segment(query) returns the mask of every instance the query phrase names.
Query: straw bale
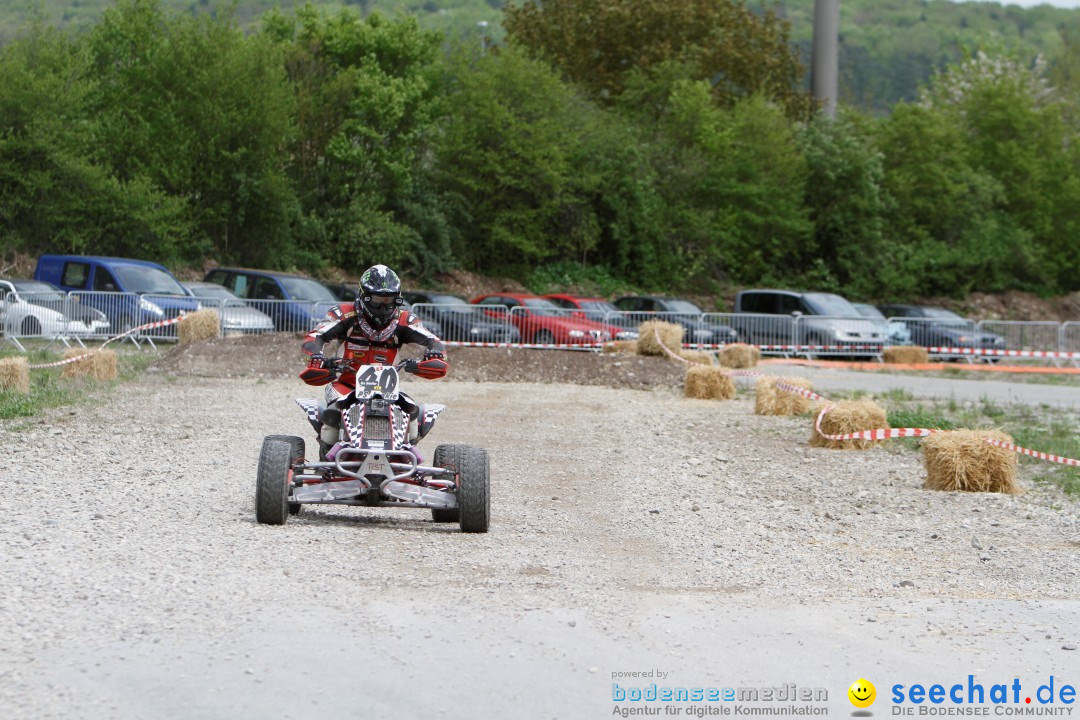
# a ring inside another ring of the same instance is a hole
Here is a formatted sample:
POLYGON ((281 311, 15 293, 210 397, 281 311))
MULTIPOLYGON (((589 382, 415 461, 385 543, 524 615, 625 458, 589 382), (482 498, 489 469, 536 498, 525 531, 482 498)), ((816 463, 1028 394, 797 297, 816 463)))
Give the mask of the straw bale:
POLYGON ((178 345, 184 345, 191 344, 216 338, 220 336, 220 317, 218 311, 211 309, 203 309, 187 314, 178 324, 178 345))
POLYGON ((657 342, 656 337, 657 333, 664 345, 675 354, 681 350, 684 329, 681 325, 659 321, 648 321, 641 324, 639 328, 639 338, 637 342, 637 353, 643 355, 657 355, 668 356, 657 342))
POLYGON ((14 390, 23 394, 29 394, 29 365, 27 359, 21 356, 14 356, 0 359, 0 390, 14 390))
POLYGON ((760 359, 760 351, 756 346, 739 343, 727 345, 718 352, 717 358, 720 365, 730 368, 737 369, 743 369, 755 367, 758 363, 760 359))
MULTIPOLYGON (((837 403, 826 413, 822 422, 822 431, 827 434, 838 435, 862 431, 889 428, 886 412, 882 407, 871 401, 865 400, 845 401, 837 403)), ((810 446, 837 449, 868 449, 881 441, 859 439, 855 440, 836 441, 827 439, 813 429, 810 441, 810 446)), ((818 419, 815 415, 814 422, 818 419)))
POLYGON ((883 349, 883 358, 885 363, 894 364, 920 364, 929 362, 929 355, 925 348, 916 346, 890 346, 883 349))
POLYGON ((684 384, 685 396, 690 398, 727 400, 735 397, 736 389, 733 378, 723 368, 695 364, 687 368, 684 384))
POLYGON ((683 359, 695 364, 711 366, 713 365, 713 356, 708 352, 693 350, 684 350, 678 353, 683 359))
POLYGON ((72 348, 64 352, 64 359, 86 355, 85 358, 62 366, 62 377, 70 379, 82 377, 87 377, 100 381, 109 381, 115 379, 117 375, 117 357, 116 352, 110 349, 103 349, 95 351, 72 348))
POLYGON ((989 444, 986 440, 991 439, 1012 443, 1012 438, 999 430, 959 430, 935 434, 922 440, 927 472, 926 489, 953 491, 1011 493, 1019 492, 1016 482, 1017 457, 1014 451, 989 444))
POLYGON ((802 395, 776 388, 776 383, 781 382, 810 390, 812 389, 810 381, 803 378, 781 378, 767 377, 758 379, 756 385, 755 406, 754 410, 755 414, 769 416, 780 416, 797 415, 807 412, 811 403, 810 399, 802 395))

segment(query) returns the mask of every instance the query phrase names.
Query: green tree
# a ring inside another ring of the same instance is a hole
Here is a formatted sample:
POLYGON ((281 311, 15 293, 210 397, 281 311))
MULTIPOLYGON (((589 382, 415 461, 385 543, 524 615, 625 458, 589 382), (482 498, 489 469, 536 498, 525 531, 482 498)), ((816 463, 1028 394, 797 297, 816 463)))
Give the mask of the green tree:
POLYGON ((445 201, 430 183, 430 142, 441 114, 438 59, 439 35, 421 30, 413 17, 388 20, 374 12, 364 20, 356 11, 346 9, 332 14, 309 4, 299 9, 295 18, 272 12, 263 19, 264 34, 283 49, 286 67, 296 101, 296 136, 288 169, 300 198, 304 220, 299 230, 301 243, 340 266, 354 271, 378 262, 390 263, 421 274, 445 266, 454 229, 446 216, 445 201))
POLYGON ((708 82, 681 79, 678 66, 664 65, 655 72, 633 74, 619 104, 620 111, 633 118, 642 127, 660 201, 660 219, 668 259, 679 271, 667 277, 685 278, 689 283, 728 281, 751 283, 781 276, 784 265, 799 257, 811 230, 803 203, 805 168, 792 124, 777 105, 759 96, 748 98, 729 110, 716 107, 708 82))
POLYGON ((757 93, 781 103, 791 117, 805 117, 811 106, 807 94, 801 90, 802 70, 797 50, 789 44, 789 26, 771 10, 759 14, 748 8, 743 0, 548 0, 526 0, 521 6, 505 5, 504 24, 511 42, 552 63, 569 80, 589 89, 596 97, 610 100, 622 93, 630 71, 649 69, 675 60, 691 70, 691 78, 709 81, 714 98, 728 107, 741 98, 757 93))
POLYGON ((122 183, 143 177, 170 196, 185 201, 194 233, 181 252, 184 261, 197 262, 213 251, 224 259, 279 266, 290 261, 290 224, 294 218, 295 201, 282 167, 281 152, 289 141, 291 97, 279 51, 261 36, 246 36, 229 17, 166 15, 158 0, 123 0, 108 10, 88 38, 94 87, 87 110, 98 122, 96 160, 113 168, 122 183))
POLYGON ((871 138, 861 130, 853 114, 842 113, 835 121, 820 115, 801 132, 802 151, 807 164, 806 203, 814 224, 813 241, 802 253, 802 265, 811 269, 806 279, 825 289, 845 291, 856 297, 873 297, 880 292, 882 274, 891 272, 889 247, 883 241, 883 220, 887 199, 883 190, 884 174, 882 158, 871 138))
POLYGON ((88 57, 82 45, 57 31, 38 26, 0 51, 0 250, 17 249, 27 252, 59 251, 128 254, 147 246, 158 248, 163 259, 171 258, 188 234, 184 203, 161 192, 142 175, 117 180, 108 165, 93 160, 99 130, 87 100, 96 87, 87 72, 88 57))
POLYGON ((581 114, 588 114, 588 106, 547 67, 511 50, 476 58, 457 57, 451 69, 454 85, 448 100, 448 111, 438 152, 439 183, 454 200, 467 221, 454 254, 464 266, 470 269, 520 267, 544 259, 583 258, 598 244, 599 229, 588 203, 578 192, 572 159, 582 138, 581 114))

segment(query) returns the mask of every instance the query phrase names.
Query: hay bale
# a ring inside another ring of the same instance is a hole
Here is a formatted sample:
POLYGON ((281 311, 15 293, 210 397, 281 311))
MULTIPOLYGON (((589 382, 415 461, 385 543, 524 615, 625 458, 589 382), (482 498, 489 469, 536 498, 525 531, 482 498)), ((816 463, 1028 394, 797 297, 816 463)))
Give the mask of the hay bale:
POLYGON ((634 354, 638 353, 637 340, 630 340, 628 341, 615 341, 605 344, 603 348, 603 352, 608 353, 627 353, 634 354))
POLYGON ((711 366, 713 365, 713 356, 709 353, 704 351, 690 350, 685 350, 678 352, 679 356, 688 361, 695 364, 711 366))
POLYGON ((776 388, 777 383, 780 382, 810 390, 812 389, 810 381, 803 378, 776 378, 768 377, 759 379, 756 384, 755 405, 754 412, 759 415, 770 416, 785 416, 803 414, 810 408, 811 400, 804 396, 776 388))
POLYGON ((696 364, 687 368, 684 384, 684 390, 685 396, 690 398, 727 400, 735 397, 736 389, 734 379, 720 367, 697 365, 696 364))
POLYGON ((718 352, 717 357, 719 364, 725 367, 736 369, 743 369, 755 367, 758 363, 761 357, 760 350, 755 346, 739 343, 727 345, 718 352))
POLYGON ((24 394, 28 394, 30 389, 29 384, 29 364, 26 358, 21 356, 17 356, 0 359, 0 390, 12 390, 24 394))
POLYGON ((187 314, 178 324, 178 345, 184 345, 191 344, 216 338, 220 336, 220 317, 218 311, 211 309, 203 309, 187 314))
POLYGON ((657 333, 665 346, 674 353, 681 351, 684 329, 681 325, 659 321, 648 321, 641 324, 639 328, 639 338, 637 342, 637 352, 642 355, 659 356, 668 356, 657 342, 657 333))
POLYGON ((93 351, 72 348, 64 352, 64 359, 86 355, 83 359, 63 365, 62 377, 70 379, 87 377, 100 381, 109 381, 117 378, 117 356, 114 350, 104 349, 93 351))
MULTIPOLYGON (((822 432, 832 435, 841 435, 859 431, 889 428, 886 412, 882 407, 871 401, 860 400, 838 402, 826 413, 822 423, 822 432)), ((814 447, 824 447, 834 449, 868 449, 881 441, 857 439, 853 440, 837 441, 826 439, 814 428, 809 444, 814 447)), ((818 419, 815 415, 814 422, 818 419)))
POLYGON ((883 359, 885 363, 894 364, 920 364, 929 362, 929 356, 926 348, 915 346, 891 346, 883 348, 883 359))
POLYGON ((927 472, 927 478, 923 488, 935 490, 979 492, 1014 493, 1019 491, 1016 481, 1017 456, 1014 451, 989 444, 986 440, 991 439, 1012 443, 1012 438, 999 430, 958 430, 935 434, 922 440, 927 472))

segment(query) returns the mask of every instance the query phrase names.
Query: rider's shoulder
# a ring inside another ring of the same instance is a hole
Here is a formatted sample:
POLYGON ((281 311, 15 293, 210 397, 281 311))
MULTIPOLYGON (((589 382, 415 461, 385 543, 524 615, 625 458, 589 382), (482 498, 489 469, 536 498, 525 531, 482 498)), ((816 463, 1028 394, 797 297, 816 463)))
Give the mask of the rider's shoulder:
POLYGON ((356 317, 355 303, 345 302, 334 306, 330 309, 329 314, 337 319, 342 320, 356 317))

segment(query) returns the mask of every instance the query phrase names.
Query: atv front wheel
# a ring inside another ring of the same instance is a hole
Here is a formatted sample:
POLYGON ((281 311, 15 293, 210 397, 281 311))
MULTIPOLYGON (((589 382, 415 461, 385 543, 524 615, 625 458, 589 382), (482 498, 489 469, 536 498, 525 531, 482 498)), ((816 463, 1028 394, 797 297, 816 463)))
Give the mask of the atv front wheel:
MULTIPOLYGON (((306 449, 304 439, 297 436, 275 435, 269 435, 264 438, 263 447, 265 449, 266 444, 271 441, 280 441, 285 442, 290 445, 291 456, 290 457, 290 466, 297 461, 304 458, 306 449)), ((298 514, 302 508, 302 504, 298 503, 288 502, 288 513, 294 515, 298 514)))
POLYGON ((256 490, 256 519, 260 524, 283 525, 289 516, 288 501, 292 459, 292 448, 286 441, 267 438, 261 449, 258 468, 256 490))
POLYGON ((455 471, 458 477, 457 497, 458 505, 457 510, 433 510, 433 519, 438 522, 437 512, 444 517, 455 511, 462 532, 479 533, 488 531, 490 519, 490 473, 488 453, 485 449, 464 445, 441 445, 436 450, 434 461, 435 465, 455 471))

